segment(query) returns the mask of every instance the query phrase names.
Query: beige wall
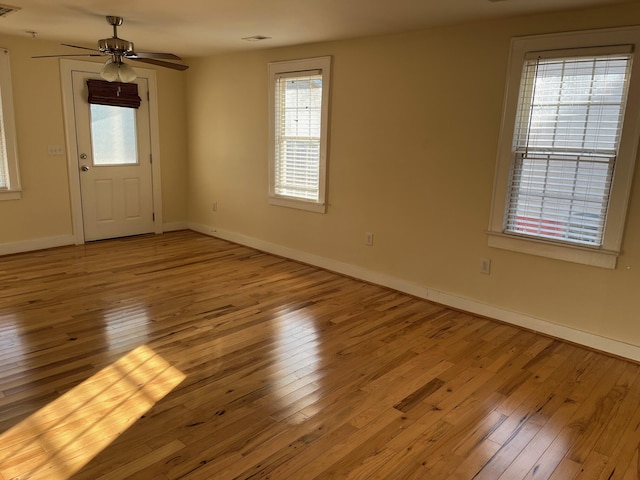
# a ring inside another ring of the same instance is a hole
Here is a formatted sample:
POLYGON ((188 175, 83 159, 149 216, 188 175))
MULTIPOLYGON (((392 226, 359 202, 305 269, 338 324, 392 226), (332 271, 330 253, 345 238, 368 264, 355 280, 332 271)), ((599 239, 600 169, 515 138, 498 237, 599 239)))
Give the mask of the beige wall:
MULTIPOLYGON (((640 329, 637 325, 640 279, 640 168, 636 172, 623 248, 616 270, 607 270, 488 248, 486 236, 510 37, 520 35, 640 23, 640 5, 631 4, 612 8, 458 25, 404 34, 221 56, 190 61, 192 68, 185 74, 158 68, 164 223, 189 221, 367 269, 425 287, 640 346, 640 329), (267 205, 267 62, 322 55, 333 55, 328 191, 329 207, 325 215, 267 205), (491 276, 479 274, 480 258, 492 258, 491 276), (363 235, 368 231, 375 233, 375 246, 366 248, 363 235), (218 201, 218 212, 212 212, 211 202, 218 201)), ((0 46, 10 49, 23 194, 22 200, 0 201, 0 245, 73 234, 66 158, 47 155, 47 145, 65 143, 58 60, 33 60, 32 55, 60 52, 58 43, 0 35, 0 46)))
POLYGON ((608 270, 488 248, 486 238, 510 38, 514 36, 640 23, 640 6, 632 4, 610 8, 450 26, 413 33, 212 57, 194 61, 187 77, 189 141, 189 221, 363 268, 447 293, 580 330, 640 346, 639 308, 640 274, 640 168, 637 171, 623 247, 617 270, 608 270), (333 64, 327 213, 323 215, 267 205, 267 62, 274 61, 332 54, 333 64), (492 258, 491 276, 479 274, 480 258, 492 258), (363 245, 366 231, 375 233, 375 246, 363 245), (218 201, 218 212, 212 212, 211 202, 218 201))
MULTIPOLYGON (((10 53, 14 96, 18 151, 23 192, 21 200, 0 201, 0 244, 18 244, 25 241, 72 235, 72 227, 67 160, 66 156, 48 156, 47 145, 64 145, 66 150, 59 63, 58 59, 32 59, 31 55, 56 54, 66 50, 58 44, 29 38, 25 37, 0 36, 0 46, 7 48, 10 53)), ((184 96, 185 74, 158 69, 158 79, 164 222, 184 222, 186 218, 186 136, 184 96)))

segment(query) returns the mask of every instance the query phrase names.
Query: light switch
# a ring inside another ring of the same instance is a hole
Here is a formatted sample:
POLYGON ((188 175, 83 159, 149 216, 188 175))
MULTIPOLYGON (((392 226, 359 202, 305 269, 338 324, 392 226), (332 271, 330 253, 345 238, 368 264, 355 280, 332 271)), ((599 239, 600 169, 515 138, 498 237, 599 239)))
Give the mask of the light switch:
POLYGON ((59 156, 64 155, 64 147, 61 145, 48 145, 48 154, 54 156, 59 156))

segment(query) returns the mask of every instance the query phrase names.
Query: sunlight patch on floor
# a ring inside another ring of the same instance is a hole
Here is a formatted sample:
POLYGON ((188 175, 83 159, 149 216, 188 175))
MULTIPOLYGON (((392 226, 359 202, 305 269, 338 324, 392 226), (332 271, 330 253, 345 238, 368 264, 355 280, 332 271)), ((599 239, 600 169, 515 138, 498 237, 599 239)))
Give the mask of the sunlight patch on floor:
POLYGON ((57 480, 66 479, 79 470, 133 424, 155 404, 184 380, 185 375, 148 347, 143 345, 130 352, 7 431, 0 436, 0 478, 38 479, 57 480))

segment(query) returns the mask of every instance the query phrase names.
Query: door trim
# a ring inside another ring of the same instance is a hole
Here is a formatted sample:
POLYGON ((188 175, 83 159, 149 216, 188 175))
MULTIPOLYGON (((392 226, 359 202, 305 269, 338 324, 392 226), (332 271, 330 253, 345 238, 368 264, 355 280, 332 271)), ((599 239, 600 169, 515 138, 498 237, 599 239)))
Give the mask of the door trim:
MULTIPOLYGON (((60 68, 64 117, 65 121, 65 133, 67 149, 67 160, 73 233, 75 244, 84 244, 85 240, 82 212, 80 181, 78 166, 78 159, 77 138, 75 126, 74 99, 72 84, 72 71, 78 71, 98 75, 103 63, 65 59, 60 59, 60 68)), ((135 67, 138 77, 147 79, 150 98, 149 102, 150 142, 151 153, 153 160, 151 167, 152 171, 153 206, 155 216, 154 231, 157 235, 163 232, 162 199, 161 188, 161 168, 160 155, 157 83, 155 70, 135 67)))

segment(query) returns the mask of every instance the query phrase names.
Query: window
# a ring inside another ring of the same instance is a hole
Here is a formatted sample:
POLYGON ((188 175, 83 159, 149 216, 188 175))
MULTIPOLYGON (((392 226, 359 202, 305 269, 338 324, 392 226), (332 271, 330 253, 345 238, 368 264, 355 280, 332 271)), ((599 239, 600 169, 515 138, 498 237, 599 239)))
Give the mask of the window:
POLYGON ((90 104, 92 151, 93 165, 105 166, 112 165, 138 165, 136 114, 136 109, 107 105, 100 105, 90 104))
POLYGON ((270 92, 269 198, 269 202, 273 204, 319 212, 325 212, 325 186, 330 65, 330 56, 308 59, 273 63, 269 64, 270 92))
POLYGON ((631 179, 637 147, 638 112, 625 106, 640 94, 640 72, 634 75, 633 53, 640 40, 640 29, 618 29, 513 39, 508 90, 506 96, 489 239, 491 246, 599 266, 614 268, 620 249, 631 179))
POLYGON ((9 65, 9 55, 8 51, 4 49, 0 49, 0 159, 0 200, 10 200, 20 198, 20 192, 21 190, 19 178, 17 152, 15 134, 15 126, 13 112, 13 98, 11 82, 11 75, 9 65))
POLYGON ((136 109, 140 108, 141 102, 138 91, 138 84, 134 83, 111 82, 102 80, 87 79, 88 101, 90 105, 92 156, 93 164, 102 166, 133 165, 138 164, 136 116, 136 109))

